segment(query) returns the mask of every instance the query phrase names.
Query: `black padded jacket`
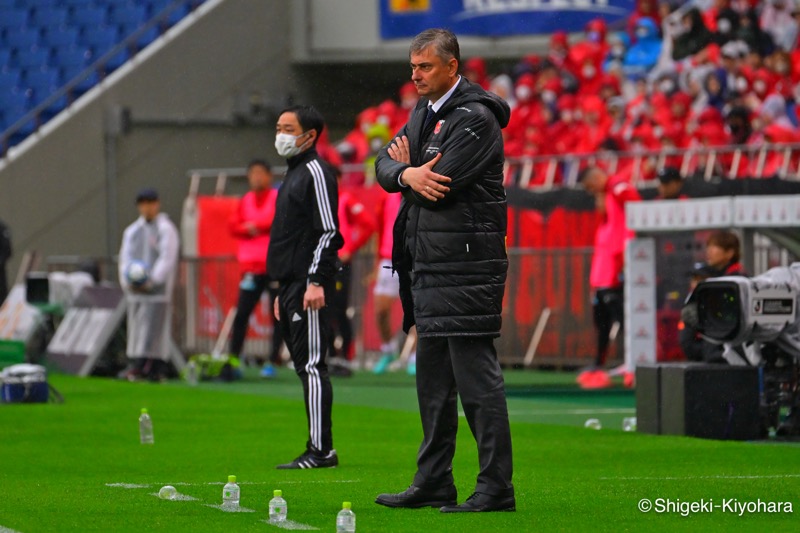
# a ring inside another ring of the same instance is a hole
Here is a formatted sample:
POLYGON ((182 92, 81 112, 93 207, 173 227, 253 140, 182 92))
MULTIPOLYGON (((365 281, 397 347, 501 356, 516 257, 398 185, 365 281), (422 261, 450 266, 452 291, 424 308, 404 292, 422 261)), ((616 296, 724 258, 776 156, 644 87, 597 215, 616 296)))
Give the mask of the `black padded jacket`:
POLYGON ((507 212, 503 176, 504 155, 501 129, 507 125, 510 115, 509 107, 501 98, 462 78, 455 91, 429 123, 424 126, 428 100, 421 99, 407 123, 397 135, 407 135, 410 145, 411 165, 394 161, 388 154, 388 145, 381 150, 376 159, 376 175, 381 186, 389 193, 403 193, 403 201, 394 228, 393 270, 399 275, 406 331, 416 323, 418 336, 500 336, 502 305, 508 266, 506 247, 507 212), (419 167, 434 158, 438 152, 443 156, 432 170, 453 179, 446 197, 436 202, 429 201, 409 188, 399 185, 398 177, 409 166, 419 167))

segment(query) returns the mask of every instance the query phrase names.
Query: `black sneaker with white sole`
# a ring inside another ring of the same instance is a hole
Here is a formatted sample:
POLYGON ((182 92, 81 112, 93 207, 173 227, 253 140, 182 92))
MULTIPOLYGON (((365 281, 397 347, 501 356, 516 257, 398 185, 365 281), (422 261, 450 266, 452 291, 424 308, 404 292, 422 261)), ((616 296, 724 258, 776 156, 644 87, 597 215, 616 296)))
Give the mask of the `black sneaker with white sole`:
POLYGON ((278 465, 276 469, 301 469, 324 468, 332 468, 338 466, 338 457, 335 450, 331 450, 327 455, 317 455, 310 451, 305 452, 293 461, 289 463, 278 465))

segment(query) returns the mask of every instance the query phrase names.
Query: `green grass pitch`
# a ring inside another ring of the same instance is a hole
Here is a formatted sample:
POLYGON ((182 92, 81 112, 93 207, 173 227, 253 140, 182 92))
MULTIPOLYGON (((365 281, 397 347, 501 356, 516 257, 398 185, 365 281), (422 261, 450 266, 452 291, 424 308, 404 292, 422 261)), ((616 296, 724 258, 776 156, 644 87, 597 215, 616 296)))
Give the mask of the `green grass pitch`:
MULTIPOLYGON (((235 384, 204 383, 194 388, 178 381, 162 385, 56 375, 50 381, 67 398, 64 404, 0 405, 0 532, 83 532, 87 531, 178 532, 278 531, 265 521, 272 489, 281 489, 288 502, 288 518, 297 524, 332 532, 342 501, 352 501, 359 532, 586 531, 798 531, 800 522, 800 445, 725 442, 622 432, 621 418, 634 415, 634 395, 620 389, 592 394, 578 393, 570 383, 573 376, 531 372, 507 372, 514 451, 517 513, 441 514, 435 509, 390 509, 374 504, 376 494, 403 490, 412 480, 416 450, 421 437, 413 381, 409 376, 357 374, 353 379, 334 379, 334 438, 341 466, 330 470, 277 471, 274 465, 291 460, 302 451, 306 436, 300 383, 292 372, 284 369, 275 381, 259 381, 253 373, 235 384), (791 502, 795 513, 737 513, 720 508, 687 514, 640 512, 640 500, 682 502, 791 502), (221 488, 229 474, 236 474, 242 490, 241 505, 255 513, 226 513, 209 505, 221 504, 221 488), (137 418, 141 407, 148 407, 154 421, 155 445, 146 447, 138 443, 137 418), (166 483, 195 500, 165 501, 153 495, 166 483), (605 429, 597 431, 582 428, 588 417, 599 417, 605 429)), ((478 465, 474 442, 462 417, 454 469, 461 502, 471 493, 478 465)))

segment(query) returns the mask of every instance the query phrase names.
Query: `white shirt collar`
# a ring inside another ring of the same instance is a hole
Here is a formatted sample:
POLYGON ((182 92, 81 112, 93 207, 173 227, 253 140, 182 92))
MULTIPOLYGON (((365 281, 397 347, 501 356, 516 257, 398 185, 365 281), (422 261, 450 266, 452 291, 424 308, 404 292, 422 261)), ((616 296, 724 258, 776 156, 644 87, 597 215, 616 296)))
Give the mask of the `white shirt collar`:
POLYGON ((429 107, 435 112, 438 112, 441 108, 452 95, 459 84, 461 80, 460 74, 455 84, 438 100, 434 103, 429 103, 429 107))

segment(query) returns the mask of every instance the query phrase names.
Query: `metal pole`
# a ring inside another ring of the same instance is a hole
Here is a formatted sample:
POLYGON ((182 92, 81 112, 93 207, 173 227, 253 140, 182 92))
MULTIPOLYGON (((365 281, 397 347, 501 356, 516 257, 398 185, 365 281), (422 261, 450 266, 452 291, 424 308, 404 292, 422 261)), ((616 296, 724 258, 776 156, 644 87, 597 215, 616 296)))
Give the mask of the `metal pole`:
POLYGON ((107 133, 105 137, 106 197, 106 215, 107 219, 106 228, 106 254, 109 260, 113 258, 118 247, 117 237, 118 233, 117 187, 117 168, 116 164, 117 158, 117 136, 107 133))
POLYGON ((106 214, 107 218, 106 227, 106 252, 109 260, 113 259, 119 243, 117 188, 118 179, 117 158, 117 141, 126 128, 126 123, 128 119, 126 110, 119 105, 109 107, 105 111, 105 133, 104 137, 106 198, 106 214))

